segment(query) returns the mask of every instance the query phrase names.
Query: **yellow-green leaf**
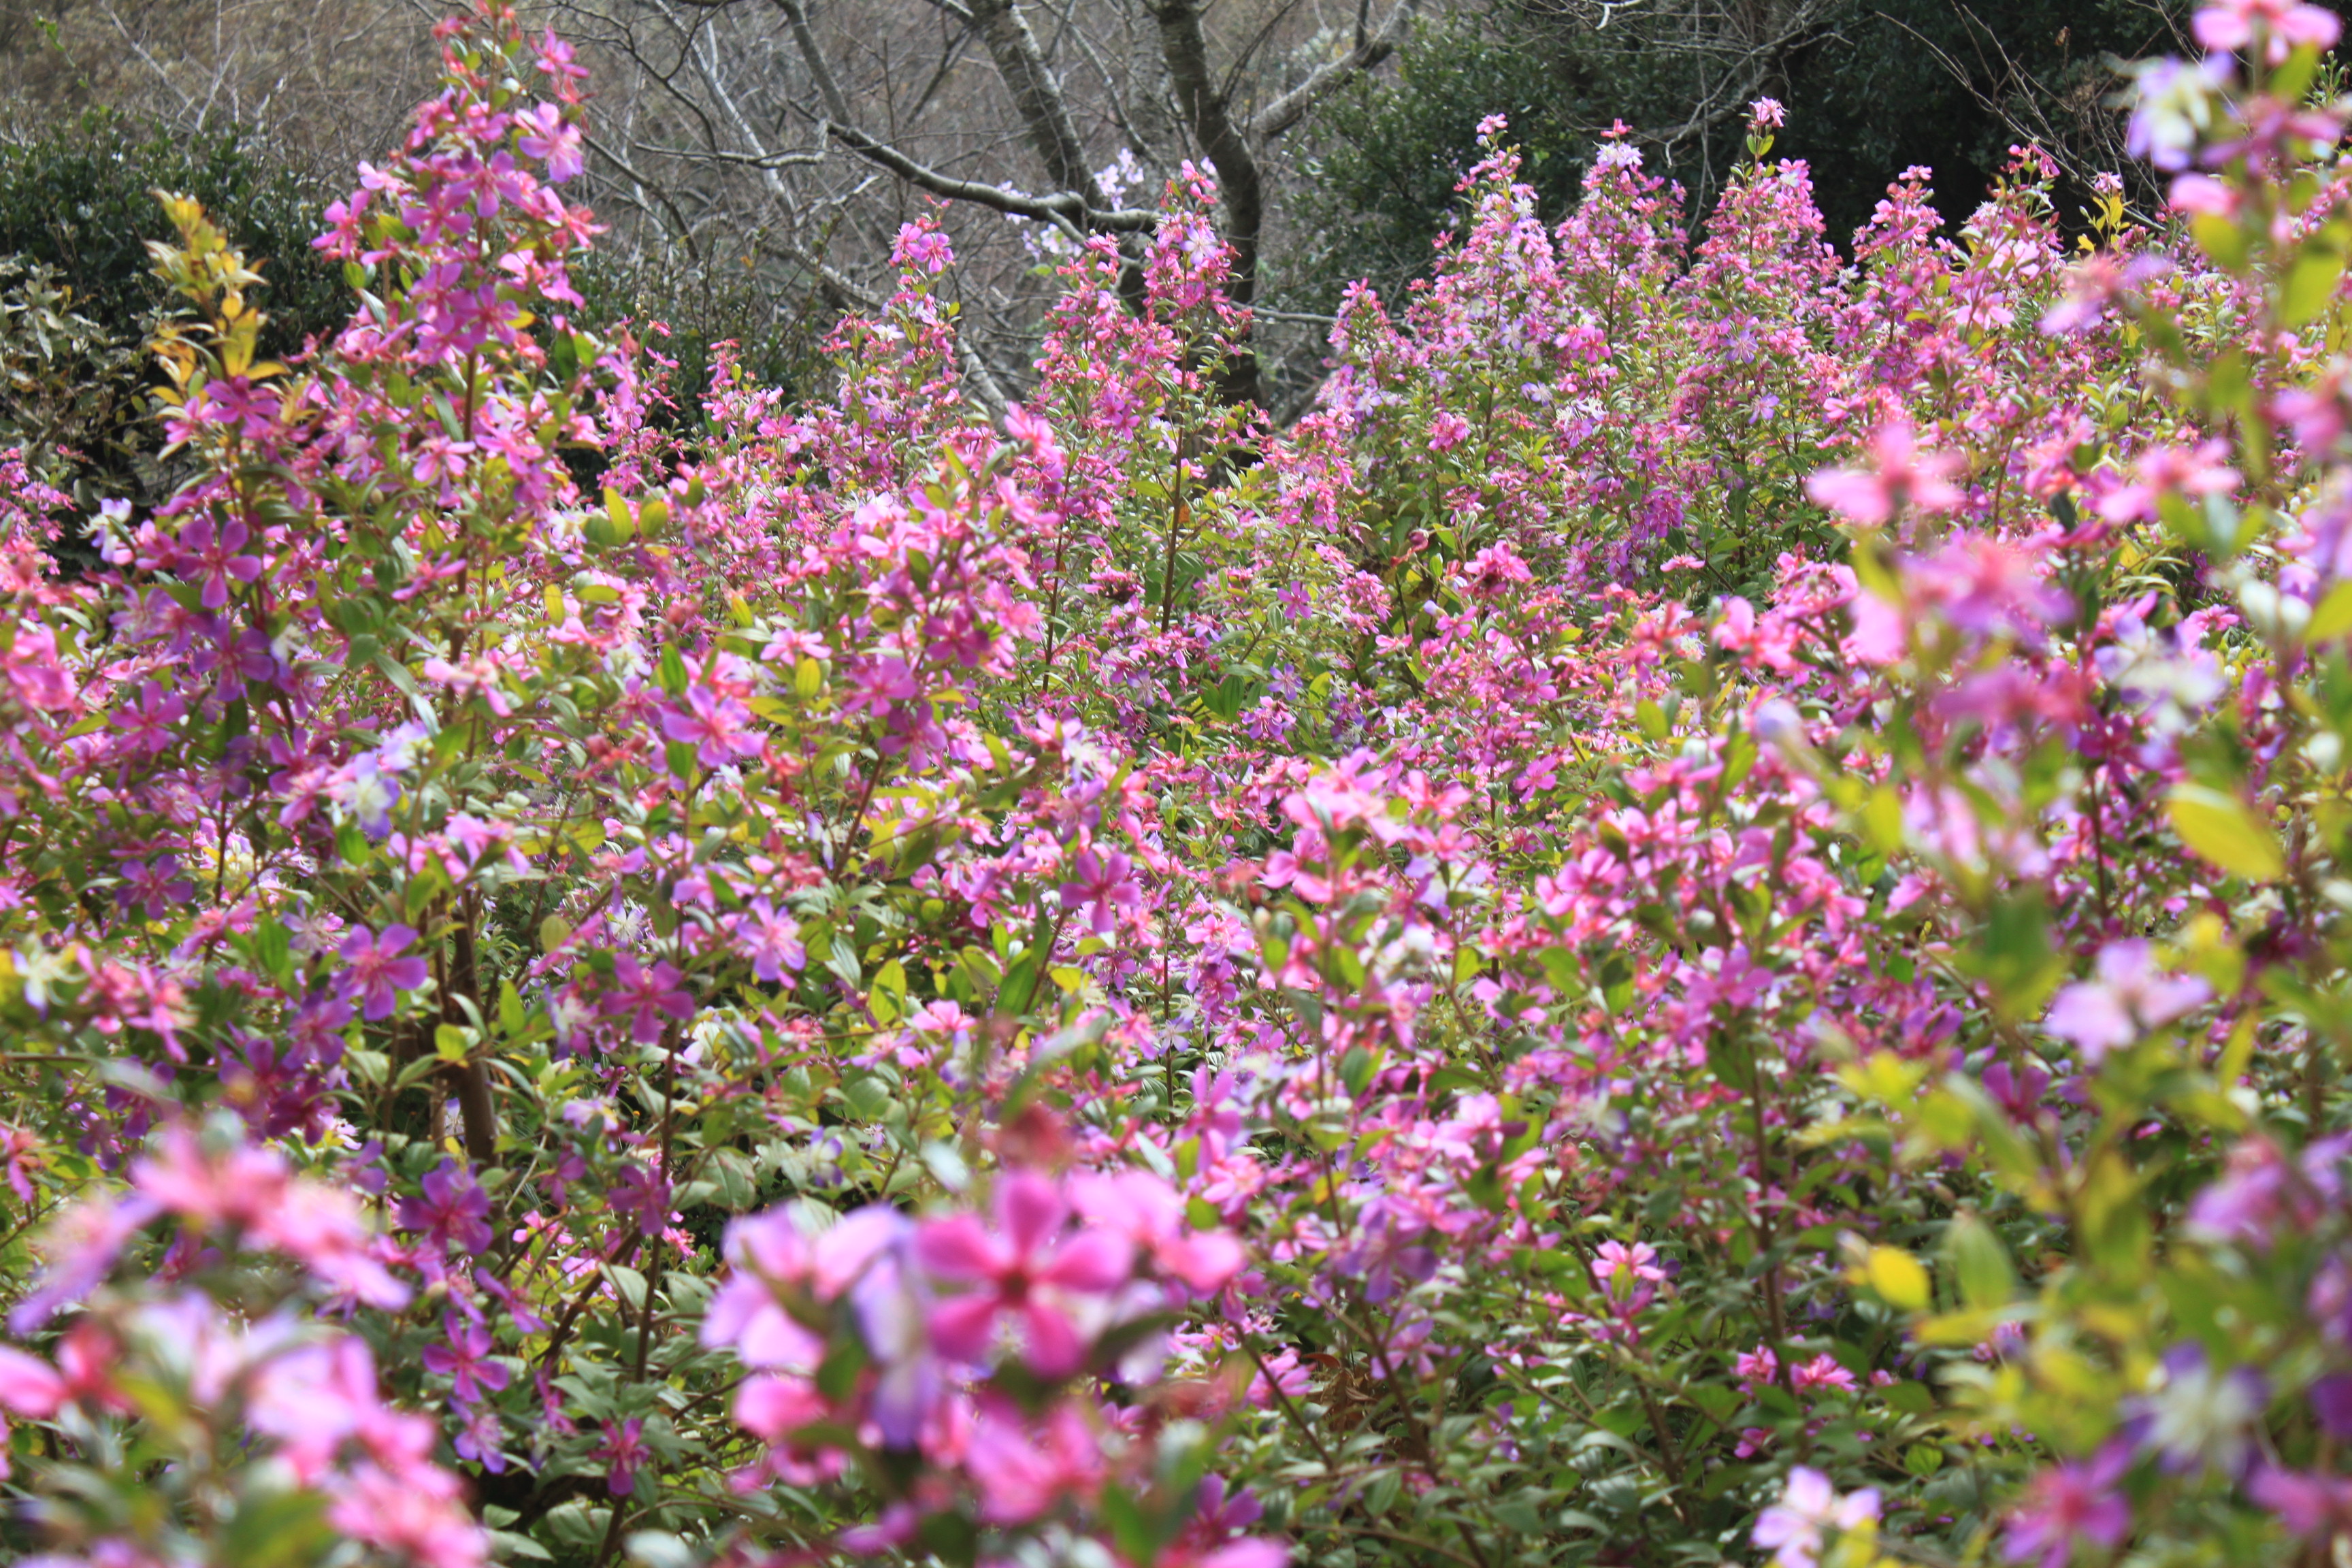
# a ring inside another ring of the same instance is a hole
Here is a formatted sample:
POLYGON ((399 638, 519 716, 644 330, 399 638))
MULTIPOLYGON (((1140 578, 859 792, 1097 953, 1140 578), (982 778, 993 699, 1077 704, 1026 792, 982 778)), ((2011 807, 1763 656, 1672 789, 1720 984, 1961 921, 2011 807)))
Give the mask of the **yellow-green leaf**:
POLYGON ((2271 830, 2238 797, 2200 785, 2182 784, 2173 791, 2168 803, 2170 820, 2182 843, 2200 858, 2225 871, 2258 881, 2278 878, 2285 871, 2284 857, 2271 830))
POLYGON ((2216 264, 2228 270, 2236 271, 2245 265, 2251 254, 2246 236, 2232 220, 2218 214, 2203 213, 2191 217, 2190 227, 2196 242, 2216 264))
POLYGON ((1972 1309, 1998 1308, 2007 1304, 2014 1291, 2015 1279, 2003 1245, 1991 1228, 1974 1214, 1965 1210, 1954 1217, 1946 1235, 1945 1254, 1958 1281, 1962 1300, 1972 1309))
POLYGON ((1871 1248, 1863 1270, 1865 1281, 1884 1300, 1904 1311, 1918 1311, 1926 1310, 1931 1294, 1928 1272, 1909 1253, 1899 1248, 1881 1246, 1871 1248))
POLYGON ((1898 795, 1884 784, 1872 789, 1863 811, 1863 824, 1872 841, 1883 853, 1892 856, 1901 852, 1905 844, 1903 804, 1898 795))
POLYGON ((2314 643, 2331 641, 2352 633, 2352 581, 2339 582, 2320 602, 2314 610, 2305 629, 2305 638, 2314 643))
POLYGON ((2284 325, 2299 328, 2320 315, 2332 301, 2344 269, 2343 257, 2325 248, 2308 251, 2296 259, 2289 271, 2281 293, 2279 310, 2284 325))

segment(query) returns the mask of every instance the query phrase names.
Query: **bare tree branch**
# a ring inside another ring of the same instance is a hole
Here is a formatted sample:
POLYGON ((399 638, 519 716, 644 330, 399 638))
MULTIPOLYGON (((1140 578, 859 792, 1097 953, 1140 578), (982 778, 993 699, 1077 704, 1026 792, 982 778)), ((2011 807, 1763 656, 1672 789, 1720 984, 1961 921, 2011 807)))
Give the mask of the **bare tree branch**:
POLYGON ((948 199, 971 202, 1002 213, 1051 224, 1078 238, 1089 231, 1142 233, 1156 228, 1160 216, 1155 210, 1093 207, 1081 194, 1066 191, 1041 198, 951 176, 918 163, 892 147, 846 125, 830 125, 831 135, 855 153, 929 193, 948 199))
POLYGON ((1357 44, 1348 54, 1316 69, 1307 79, 1267 105, 1251 121, 1250 132, 1261 141, 1270 141, 1288 132, 1332 93, 1356 77, 1379 67, 1396 50, 1419 11, 1421 0, 1400 0, 1378 31, 1364 35, 1360 23, 1357 44))

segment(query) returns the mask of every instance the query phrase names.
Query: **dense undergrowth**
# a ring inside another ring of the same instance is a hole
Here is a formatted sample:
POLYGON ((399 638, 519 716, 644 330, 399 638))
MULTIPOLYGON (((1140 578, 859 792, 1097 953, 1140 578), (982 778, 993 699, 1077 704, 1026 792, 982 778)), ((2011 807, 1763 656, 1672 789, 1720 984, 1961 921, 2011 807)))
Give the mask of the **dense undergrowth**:
POLYGON ((941 234, 910 225, 887 310, 839 326, 834 396, 794 405, 722 359, 706 387, 672 385, 632 335, 589 320, 571 279, 595 226, 559 189, 582 166, 578 68, 495 5, 444 28, 449 81, 320 242, 355 291, 349 326, 305 355, 265 360, 247 264, 191 201, 157 262, 185 307, 155 343, 177 493, 85 519, 15 458, 0 487, 0 1011, 5 1011, 9 1551, 53 1564, 925 1562, 1241 1568, 1313 1564, 2330 1561, 2352 1528, 2352 1215, 2344 1188, 2352 609, 2341 109, 2306 100, 2333 19, 2276 0, 2232 0, 2200 17, 2206 60, 2145 67, 2135 137, 2172 184, 2173 212, 2147 227, 2103 185, 2075 247, 2032 151, 1952 236, 1906 173, 1841 265, 1759 102, 1745 165, 1700 232, 1628 148, 1604 148, 1571 217, 1540 226, 1498 123, 1434 282, 1402 300, 1350 297, 1319 409, 1276 432, 1216 392, 1241 334, 1201 175, 1177 186, 1135 289, 1108 244, 1073 262, 1028 405, 990 426, 959 393, 941 234), (56 546, 88 522, 98 565, 69 571, 56 546))

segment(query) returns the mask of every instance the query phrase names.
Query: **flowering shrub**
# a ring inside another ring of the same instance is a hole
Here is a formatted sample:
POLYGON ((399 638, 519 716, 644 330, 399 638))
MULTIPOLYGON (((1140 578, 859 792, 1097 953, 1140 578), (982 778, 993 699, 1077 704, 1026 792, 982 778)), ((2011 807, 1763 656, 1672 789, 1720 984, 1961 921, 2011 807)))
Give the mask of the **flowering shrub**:
POLYGON ((2177 178, 2154 226, 2103 187, 2070 247, 2049 165, 2032 151, 1952 237, 1909 172, 1841 264, 1759 103, 1746 166, 1692 247, 1677 196, 1612 144, 1564 225, 1538 225, 1498 123, 1435 282, 1406 300, 1350 300, 1323 405, 1284 432, 1218 395, 1243 334, 1201 171, 1180 179, 1137 284, 1106 245, 1071 256, 1031 398, 992 428, 961 398, 942 236, 911 224, 887 308, 839 327, 835 395, 792 408, 722 358, 706 389, 675 388, 626 328, 584 321, 570 272, 596 227, 560 190, 583 165, 580 68, 497 5, 443 27, 447 82, 320 239, 354 290, 349 324, 287 362, 259 359, 251 268, 189 201, 157 266, 188 307, 159 343, 165 436, 196 477, 151 514, 93 519, 101 570, 59 568, 68 504, 13 459, 0 477, 0 1011, 5 1011, 9 1547, 53 1564, 927 1562, 1193 1568, 1402 1564, 2323 1560, 2352 1533, 2352 1218, 2343 773, 2352 721, 2352 406, 2340 357, 2352 214, 2339 108, 2308 97, 2334 19, 2308 6, 2232 0, 2200 18, 2204 61, 2143 68, 2136 144, 2177 178))

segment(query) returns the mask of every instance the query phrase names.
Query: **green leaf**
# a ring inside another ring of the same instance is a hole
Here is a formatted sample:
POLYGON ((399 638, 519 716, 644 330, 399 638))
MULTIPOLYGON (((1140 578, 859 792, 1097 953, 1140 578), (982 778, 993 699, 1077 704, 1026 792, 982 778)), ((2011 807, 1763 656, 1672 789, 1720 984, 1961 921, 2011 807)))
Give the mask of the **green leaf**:
POLYGON ((625 1542, 625 1553, 628 1561, 646 1568, 692 1568, 700 1559, 684 1539, 668 1531, 642 1531, 630 1533, 625 1542))
POLYGON ((2225 871, 2254 880, 2270 880, 2284 876, 2286 865, 2274 836, 2238 797, 2200 785, 2182 784, 2174 790, 2167 801, 2169 818, 2183 844, 2200 858, 2225 871))
POLYGON ((1972 1212, 1963 1211, 1948 1226, 1944 1241, 1944 1256, 1958 1283, 1962 1300, 1972 1309, 1990 1309, 2008 1304, 2015 1289, 2015 1279, 2005 1248, 1993 1230, 1972 1212))
POLYGON ((626 500, 616 489, 608 487, 604 491, 604 517, 613 536, 611 543, 626 543, 635 532, 635 522, 630 512, 626 500))
POLYGON ((621 1264, 606 1264, 604 1273, 627 1308, 633 1311, 642 1310, 646 1300, 647 1287, 646 1277, 637 1270, 621 1264))

